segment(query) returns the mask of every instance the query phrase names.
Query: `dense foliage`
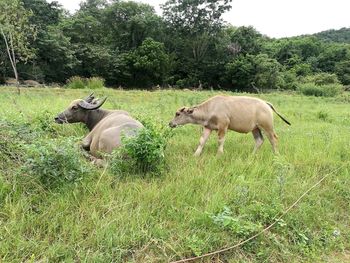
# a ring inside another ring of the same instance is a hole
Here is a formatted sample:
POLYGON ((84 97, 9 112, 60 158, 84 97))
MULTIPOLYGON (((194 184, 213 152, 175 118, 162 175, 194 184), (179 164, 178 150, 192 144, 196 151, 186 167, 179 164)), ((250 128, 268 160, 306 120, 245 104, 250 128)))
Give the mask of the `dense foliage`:
MULTIPOLYGON (((31 79, 47 83, 64 83, 73 76, 79 76, 84 78, 97 77, 105 79, 107 86, 113 86, 150 88, 158 85, 162 87, 174 86, 180 88, 191 87, 238 90, 297 89, 297 82, 304 81, 305 76, 312 76, 322 72, 336 75, 341 84, 350 85, 350 31, 346 28, 322 32, 314 35, 279 39, 270 38, 261 34, 251 27, 235 27, 224 22, 221 14, 231 9, 231 0, 212 1, 208 0, 169 0, 163 6, 163 16, 159 16, 151 5, 129 1, 88 0, 82 3, 79 10, 74 14, 70 14, 56 2, 49 3, 44 0, 18 0, 29 15, 26 28, 35 28, 36 38, 27 37, 25 41, 35 54, 24 61, 18 60, 19 79, 31 79)), ((13 75, 5 47, 5 42, 1 39, 0 44, 1 53, 0 74, 2 80, 13 75)), ((3 18, 1 24, 11 25, 11 20, 3 18)), ((21 52, 15 55, 20 58, 21 52)))

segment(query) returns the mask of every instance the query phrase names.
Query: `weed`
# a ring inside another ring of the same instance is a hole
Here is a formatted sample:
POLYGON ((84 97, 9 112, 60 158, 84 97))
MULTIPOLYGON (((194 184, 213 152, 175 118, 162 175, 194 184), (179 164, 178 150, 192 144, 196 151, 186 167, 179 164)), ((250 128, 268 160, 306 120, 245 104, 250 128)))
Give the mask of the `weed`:
POLYGON ((77 76, 73 76, 67 80, 67 84, 66 87, 70 89, 85 89, 86 87, 86 80, 84 78, 77 76))
POLYGON ((219 213, 215 215, 212 215, 211 217, 214 223, 225 229, 229 230, 234 234, 241 238, 246 238, 257 232, 261 229, 262 225, 254 223, 241 216, 234 216, 233 213, 230 208, 225 206, 222 212, 219 213))
POLYGON ((328 112, 327 112, 323 110, 319 111, 316 113, 318 119, 325 121, 327 121, 329 117, 329 116, 328 112))
POLYGON ((46 188, 53 188, 61 185, 67 182, 75 182, 81 180, 86 173, 87 170, 83 162, 79 157, 79 153, 76 148, 73 139, 67 139, 63 140, 40 140, 26 146, 26 157, 27 159, 23 168, 22 172, 30 175, 38 179, 46 188))

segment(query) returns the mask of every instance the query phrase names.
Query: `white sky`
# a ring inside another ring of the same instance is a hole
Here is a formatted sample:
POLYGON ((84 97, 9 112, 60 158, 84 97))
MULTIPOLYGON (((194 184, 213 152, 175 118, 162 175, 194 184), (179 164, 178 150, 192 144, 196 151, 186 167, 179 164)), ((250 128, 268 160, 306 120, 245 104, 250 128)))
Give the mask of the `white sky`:
MULTIPOLYGON (((235 26, 252 25, 260 32, 271 37, 282 37, 299 35, 304 34, 310 34, 330 29, 338 29, 344 27, 350 27, 350 0, 233 0, 231 11, 224 15, 225 20, 235 26)), ((79 8, 79 4, 82 0, 55 0, 60 3, 67 9, 72 12, 79 8)), ((161 10, 158 4, 163 4, 166 0, 137 0, 155 6, 156 11, 160 14, 161 10)))

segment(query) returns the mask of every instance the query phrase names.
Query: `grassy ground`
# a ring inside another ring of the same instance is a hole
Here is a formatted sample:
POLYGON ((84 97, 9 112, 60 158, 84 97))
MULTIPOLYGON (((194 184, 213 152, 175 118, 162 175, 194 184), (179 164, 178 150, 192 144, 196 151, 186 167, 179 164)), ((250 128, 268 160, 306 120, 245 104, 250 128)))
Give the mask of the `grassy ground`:
MULTIPOLYGON (((77 144, 87 131, 81 124, 59 126, 51 122, 55 115, 65 109, 71 100, 87 96, 89 91, 54 89, 25 89, 19 97, 12 88, 0 88, 0 177, 0 262, 165 262, 201 254, 231 245, 259 231, 292 203, 308 188, 323 176, 337 169, 334 175, 330 176, 270 231, 236 250, 202 261, 210 262, 332 262, 333 258, 328 255, 347 255, 350 243, 349 217, 350 197, 350 106, 348 97, 328 98, 307 97, 293 94, 272 93, 258 96, 273 103, 280 112, 293 124, 289 127, 275 116, 276 131, 279 136, 280 156, 274 156, 267 139, 257 155, 252 155, 254 143, 252 136, 230 132, 225 144, 224 156, 216 157, 217 144, 215 133, 209 140, 202 156, 198 158, 192 157, 200 136, 200 128, 196 126, 185 126, 177 129, 168 146, 166 156, 168 167, 166 172, 159 176, 146 176, 142 178, 135 176, 119 178, 110 174, 107 170, 95 168, 88 163, 84 164, 88 172, 82 180, 53 189, 47 189, 31 177, 20 172, 25 155, 18 159, 8 145, 17 149, 11 142, 19 134, 27 138, 26 143, 38 138, 50 140, 75 136, 77 144), (16 135, 11 137, 12 130, 17 130, 16 135)), ((103 108, 124 109, 136 116, 147 114, 157 121, 169 123, 178 107, 196 104, 219 92, 162 91, 158 92, 99 90, 96 95, 110 97, 103 108)))

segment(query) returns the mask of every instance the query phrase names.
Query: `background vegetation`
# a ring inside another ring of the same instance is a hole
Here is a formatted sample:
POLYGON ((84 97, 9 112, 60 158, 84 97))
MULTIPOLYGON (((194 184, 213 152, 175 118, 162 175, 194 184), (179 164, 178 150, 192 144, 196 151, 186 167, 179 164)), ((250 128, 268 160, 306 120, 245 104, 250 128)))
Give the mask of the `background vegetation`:
MULTIPOLYGON (((15 46, 20 79, 32 79, 47 83, 66 83, 67 79, 77 75, 83 78, 99 77, 105 80, 106 86, 130 88, 136 87, 143 88, 175 86, 181 88, 191 87, 208 89, 247 90, 251 91, 271 89, 298 89, 298 85, 310 76, 321 74, 331 74, 341 85, 350 85, 350 32, 348 28, 327 31, 312 35, 278 39, 270 38, 261 34, 251 27, 237 27, 227 24, 221 19, 221 15, 231 8, 231 0, 209 1, 199 1, 168 0, 163 7, 163 16, 159 16, 150 5, 129 1, 88 0, 81 4, 80 8, 75 14, 71 15, 56 2, 48 3, 44 0, 0 0, 12 8, 4 9, 0 24, 20 37, 22 45, 15 46), (20 22, 23 28, 30 28, 35 34, 28 30, 25 35, 22 30, 16 33, 16 27, 6 27, 11 21, 13 10, 22 10, 26 19, 20 22)), ((4 41, 0 41, 0 76, 2 80, 13 75, 11 65, 7 57, 4 41)))
MULTIPOLYGON (((270 223, 300 195, 324 175, 334 172, 270 231, 236 250, 205 261, 216 260, 226 262, 328 262, 347 262, 350 245, 349 219, 350 189, 350 129, 349 94, 345 93, 332 98, 316 97, 282 93, 260 94, 260 98, 268 100, 291 121, 292 126, 288 126, 276 117, 275 124, 280 140, 280 156, 273 156, 270 144, 266 140, 257 156, 252 155, 254 144, 253 136, 230 132, 226 141, 224 155, 216 157, 217 143, 215 134, 210 138, 201 158, 192 157, 201 133, 199 126, 190 125, 175 129, 165 148, 162 140, 151 144, 150 164, 157 157, 167 164, 161 169, 150 174, 130 173, 122 177, 112 162, 106 169, 93 166, 84 157, 78 146, 87 130, 82 124, 60 125, 53 123, 53 117, 64 109, 73 99, 86 97, 88 90, 66 89, 24 89, 19 97, 11 88, 2 88, 0 118, 0 258, 2 262, 164 262, 205 253, 232 244, 257 232, 270 223), (159 154, 154 144, 166 150, 164 156, 159 154)), ((125 91, 102 89, 94 92, 100 97, 109 96, 104 108, 125 110, 154 125, 138 139, 148 141, 147 136, 164 131, 157 123, 167 124, 178 108, 184 105, 194 105, 218 93, 209 91, 125 91)), ((135 151, 136 161, 140 152, 135 151)))

